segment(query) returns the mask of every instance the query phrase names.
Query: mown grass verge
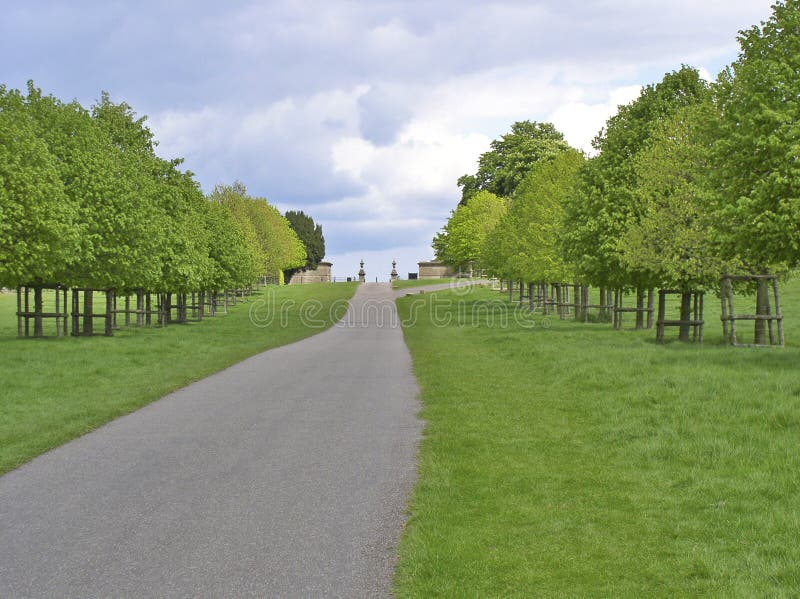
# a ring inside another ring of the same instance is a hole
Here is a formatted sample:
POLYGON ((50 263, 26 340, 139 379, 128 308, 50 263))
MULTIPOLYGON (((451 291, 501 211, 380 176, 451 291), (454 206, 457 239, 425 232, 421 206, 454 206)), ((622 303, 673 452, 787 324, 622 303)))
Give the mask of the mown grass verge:
POLYGON ((406 320, 416 309, 416 322, 404 329, 420 385, 426 427, 419 458, 420 477, 410 503, 410 519, 400 545, 394 590, 400 597, 660 596, 791 597, 800 587, 800 356, 800 283, 785 285, 783 299, 788 347, 784 350, 735 349, 723 345, 717 302, 708 297, 706 343, 702 347, 672 343, 656 346, 653 331, 613 331, 608 324, 583 324, 552 319, 550 328, 507 325, 482 308, 487 302, 507 304, 497 292, 476 288, 469 294, 450 291, 398 299, 400 314, 406 320))
POLYGON ((15 294, 0 295, 0 452, 0 474, 16 467, 37 455, 163 396, 168 393, 262 351, 299 340, 320 331, 320 326, 309 327, 304 323, 325 321, 325 329, 343 315, 346 302, 355 291, 357 284, 315 284, 268 288, 244 303, 231 307, 228 314, 205 319, 202 323, 117 331, 113 338, 16 339, 15 294), (268 305, 255 303, 268 299, 274 304, 275 318, 266 326, 257 326, 250 320, 250 307, 258 305, 260 317, 267 316, 268 305), (304 300, 317 300, 311 306, 304 300))
POLYGON ((466 280, 467 279, 449 278, 441 278, 437 279, 428 279, 406 280, 400 280, 392 281, 391 285, 393 289, 404 289, 408 288, 442 284, 453 282, 466 280))

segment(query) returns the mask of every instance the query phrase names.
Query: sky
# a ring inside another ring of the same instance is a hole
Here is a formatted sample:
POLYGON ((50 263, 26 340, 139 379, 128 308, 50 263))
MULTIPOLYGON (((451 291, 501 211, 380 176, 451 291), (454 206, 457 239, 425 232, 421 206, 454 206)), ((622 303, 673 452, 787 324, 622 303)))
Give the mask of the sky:
POLYGON ((105 91, 147 117, 164 158, 182 157, 206 192, 219 183, 243 182, 251 194, 266 198, 282 210, 303 210, 322 225, 335 277, 354 276, 363 257, 368 279, 387 280, 393 258, 402 277, 417 270, 417 261, 432 259, 430 241, 460 200, 457 177, 476 170, 478 156, 516 120, 552 121, 573 146, 591 152, 591 140, 619 105, 634 100, 641 88, 686 63, 711 78, 738 56, 737 32, 769 18, 770 0, 564 0, 490 2, 312 1, 299 2, 176 0, 126 2, 121 0, 24 1, 0 0, 0 83, 22 90, 30 78, 45 92, 89 106, 105 91))

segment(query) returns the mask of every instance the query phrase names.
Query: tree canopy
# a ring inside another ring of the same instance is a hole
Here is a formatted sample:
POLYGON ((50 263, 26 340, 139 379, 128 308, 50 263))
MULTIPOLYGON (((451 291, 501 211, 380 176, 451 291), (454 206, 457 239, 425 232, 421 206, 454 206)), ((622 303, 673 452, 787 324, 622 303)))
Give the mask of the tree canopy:
POLYGON ((53 283, 61 279, 80 247, 80 228, 77 223, 78 203, 66 193, 59 168, 59 161, 39 134, 39 126, 26 106, 24 97, 17 91, 9 91, 0 86, 0 283, 13 286, 30 282, 53 283))
POLYGON ((636 155, 635 164, 637 184, 635 213, 638 217, 629 222, 618 243, 621 264, 630 271, 650 272, 659 286, 684 290, 702 288, 716 283, 723 271, 733 266, 720 258, 716 236, 714 211, 717 195, 707 175, 716 116, 714 105, 709 101, 684 107, 658 124, 653 133, 652 144, 636 155))
POLYGON ((578 276, 584 282, 600 286, 623 287, 652 285, 653 273, 646 271, 628 271, 620 260, 619 242, 627 227, 639 219, 637 195, 638 175, 635 157, 650 144, 660 121, 669 117, 682 107, 703 101, 709 94, 708 84, 701 79, 697 70, 684 66, 680 70, 665 74, 661 82, 643 88, 638 98, 632 102, 619 108, 593 142, 593 147, 600 153, 590 160, 581 171, 580 183, 574 196, 567 202, 563 243, 565 253, 576 268, 578 276))
POLYGON ((584 156, 576 150, 570 149, 560 153, 551 160, 536 164, 517 189, 507 213, 503 215, 499 223, 489 234, 486 240, 487 267, 499 276, 528 281, 561 281, 571 279, 571 269, 564 259, 560 243, 564 214, 563 203, 574 193, 578 173, 585 160, 584 156))
POLYGON ((178 292, 246 286, 264 274, 279 278, 284 269, 302 266, 307 258, 303 243, 280 212, 263 199, 248 196, 243 184, 217 188, 207 199, 191 172, 181 170, 182 159, 163 159, 155 154, 156 142, 143 117, 138 117, 127 103, 113 103, 107 93, 88 111, 75 101, 66 103, 43 93, 30 82, 26 94, 0 86, 0 284, 9 286, 54 284, 101 289, 178 292))
POLYGON ((457 266, 468 266, 471 262, 474 267, 483 267, 485 260, 485 241, 487 236, 497 224, 506 210, 506 201, 487 191, 480 191, 470 197, 465 205, 458 206, 443 229, 434 239, 433 245, 438 259, 457 266))
POLYGON ((458 179, 458 185, 462 191, 461 205, 466 204, 468 199, 480 191, 487 191, 501 197, 511 197, 516 189, 536 162, 550 160, 560 152, 569 148, 562 134, 550 123, 526 121, 514 122, 509 133, 491 142, 491 149, 480 156, 477 171, 474 175, 464 175, 458 179))
MULTIPOLYGON (((321 225, 315 223, 312 217, 306 214, 302 211, 290 211, 285 212, 285 217, 294 231, 302 242, 306 249, 306 263, 299 267, 308 270, 316 269, 319 264, 325 256, 325 241, 321 225)), ((291 276, 293 270, 288 273, 291 276)))
POLYGON ((779 262, 795 267, 800 261, 800 119, 800 1, 777 1, 769 21, 742 32, 739 37, 741 51, 738 60, 719 76, 716 91, 720 115, 713 167, 711 173, 722 200, 718 222, 724 253, 730 257, 738 257, 757 271, 779 262))

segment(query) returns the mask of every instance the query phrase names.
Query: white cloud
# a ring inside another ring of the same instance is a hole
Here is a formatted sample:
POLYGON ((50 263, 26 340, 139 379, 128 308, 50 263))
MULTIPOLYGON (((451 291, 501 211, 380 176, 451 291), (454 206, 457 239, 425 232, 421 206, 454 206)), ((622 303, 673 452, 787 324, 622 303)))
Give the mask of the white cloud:
POLYGON ((557 128, 564 133, 566 140, 574 147, 583 150, 588 153, 594 153, 590 143, 608 119, 615 114, 619 105, 627 104, 638 96, 641 90, 641 86, 633 85, 613 89, 609 91, 607 101, 599 103, 571 102, 563 104, 550 114, 548 120, 554 123, 557 128))

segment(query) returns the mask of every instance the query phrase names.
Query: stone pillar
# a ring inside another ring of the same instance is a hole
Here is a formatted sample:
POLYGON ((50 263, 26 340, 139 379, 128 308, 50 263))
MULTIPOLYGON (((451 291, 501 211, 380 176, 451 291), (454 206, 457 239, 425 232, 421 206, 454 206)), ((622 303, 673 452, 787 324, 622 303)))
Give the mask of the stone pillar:
POLYGON ((358 273, 359 282, 364 283, 366 279, 366 274, 364 268, 364 263, 363 258, 360 262, 360 269, 358 273))

